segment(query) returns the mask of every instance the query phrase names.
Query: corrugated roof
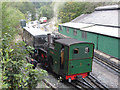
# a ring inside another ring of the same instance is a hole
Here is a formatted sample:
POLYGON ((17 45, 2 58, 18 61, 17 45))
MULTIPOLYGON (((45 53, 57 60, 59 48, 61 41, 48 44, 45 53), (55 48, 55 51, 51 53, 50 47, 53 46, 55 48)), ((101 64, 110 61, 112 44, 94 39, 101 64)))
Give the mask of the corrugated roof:
POLYGON ((96 10, 113 10, 120 9, 119 5, 110 5, 108 6, 101 6, 94 9, 96 10))
POLYGON ((41 35, 46 35, 50 33, 53 33, 51 32, 44 31, 42 30, 37 28, 29 27, 24 27, 25 31, 26 30, 34 36, 41 35))
POLYGON ((88 32, 91 32, 105 35, 115 37, 120 38, 120 32, 119 28, 110 27, 100 26, 97 25, 93 26, 86 28, 81 29, 88 32))
POLYGON ((86 42, 85 42, 74 39, 66 38, 68 39, 59 39, 54 42, 62 43, 61 44, 69 46, 73 44, 82 43, 88 43, 86 42))
POLYGON ((91 26, 95 25, 94 24, 90 24, 80 23, 74 23, 70 22, 68 23, 60 24, 58 25, 69 27, 73 28, 80 29, 91 26))
POLYGON ((79 16, 71 21, 72 22, 78 23, 80 19, 81 19, 87 16, 88 15, 90 14, 83 14, 79 16))
POLYGON ((120 28, 119 24, 120 26, 120 22, 118 16, 118 15, 120 12, 120 10, 109 10, 107 11, 96 11, 91 14, 88 15, 82 19, 79 20, 79 23, 88 23, 97 24, 109 26, 114 26, 118 27, 119 26, 120 28))
POLYGON ((120 27, 120 20, 119 16, 120 12, 120 7, 117 5, 111 5, 111 6, 97 7, 96 10, 98 10, 93 12, 93 13, 83 16, 85 15, 80 16, 70 22, 84 23, 96 24, 100 25, 111 26, 116 27, 120 27))
POLYGON ((82 27, 82 31, 83 30, 91 32, 98 33, 105 35, 116 37, 120 38, 120 29, 119 31, 120 27, 120 18, 119 20, 120 9, 119 5, 111 5, 109 6, 105 6, 97 7, 93 13, 86 15, 83 17, 83 15, 78 17, 70 22, 74 22, 81 23, 94 24, 90 27, 85 28, 83 29, 82 27))

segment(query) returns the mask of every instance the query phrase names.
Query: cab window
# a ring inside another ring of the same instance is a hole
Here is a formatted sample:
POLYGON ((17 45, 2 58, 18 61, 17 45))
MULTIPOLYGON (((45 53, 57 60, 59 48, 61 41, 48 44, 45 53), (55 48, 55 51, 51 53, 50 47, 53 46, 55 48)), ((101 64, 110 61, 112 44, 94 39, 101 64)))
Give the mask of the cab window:
POLYGON ((89 48, 87 46, 85 49, 85 53, 88 53, 89 52, 89 48))
POLYGON ((73 53, 76 54, 80 53, 79 52, 79 49, 77 48, 75 48, 73 53))

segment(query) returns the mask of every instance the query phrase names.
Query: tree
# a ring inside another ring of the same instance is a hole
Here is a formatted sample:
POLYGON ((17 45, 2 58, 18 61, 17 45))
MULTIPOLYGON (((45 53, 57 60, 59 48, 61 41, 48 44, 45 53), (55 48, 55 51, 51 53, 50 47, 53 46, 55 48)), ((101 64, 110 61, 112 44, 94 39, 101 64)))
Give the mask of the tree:
POLYGON ((3 42, 2 42, 4 46, 2 47, 5 48, 8 46, 10 45, 8 44, 12 44, 12 42, 15 36, 19 31, 19 22, 21 19, 25 19, 24 14, 21 13, 18 9, 10 7, 9 5, 8 7, 8 3, 3 3, 2 6, 2 38, 3 42))
POLYGON ((46 18, 51 19, 53 16, 53 7, 51 2, 41 2, 43 3, 39 3, 40 7, 41 8, 37 8, 37 14, 39 15, 39 19, 41 17, 48 17, 46 18))
POLYGON ((64 7, 59 8, 58 13, 58 18, 60 18, 62 23, 68 22, 81 15, 82 14, 88 14, 93 12, 96 7, 101 6, 115 4, 113 1, 113 3, 111 2, 67 2, 62 6, 64 7))
POLYGON ((8 6, 11 6, 18 9, 19 10, 24 14, 25 14, 26 17, 28 17, 28 16, 27 12, 29 12, 33 15, 31 16, 33 21, 34 19, 35 21, 36 17, 35 14, 36 16, 36 12, 34 4, 31 2, 27 2, 23 1, 25 2, 10 2, 9 1, 8 6))

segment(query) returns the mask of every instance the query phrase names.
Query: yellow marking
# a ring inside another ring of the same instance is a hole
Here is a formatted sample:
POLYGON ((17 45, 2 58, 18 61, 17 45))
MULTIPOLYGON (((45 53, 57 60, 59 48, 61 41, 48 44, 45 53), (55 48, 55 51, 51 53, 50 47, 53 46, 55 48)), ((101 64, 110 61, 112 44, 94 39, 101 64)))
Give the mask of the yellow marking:
POLYGON ((82 63, 80 63, 80 66, 82 66, 82 63))

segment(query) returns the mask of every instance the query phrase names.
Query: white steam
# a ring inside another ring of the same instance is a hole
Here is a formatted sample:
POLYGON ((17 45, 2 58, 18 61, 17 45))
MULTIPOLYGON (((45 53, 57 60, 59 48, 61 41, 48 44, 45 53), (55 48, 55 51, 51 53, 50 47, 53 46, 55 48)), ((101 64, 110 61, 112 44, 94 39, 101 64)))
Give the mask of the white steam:
POLYGON ((52 15, 54 15, 52 19, 50 20, 51 24, 51 28, 53 28, 50 30, 55 31, 57 30, 56 26, 59 22, 60 24, 60 20, 58 20, 58 12, 61 7, 66 3, 64 2, 54 2, 53 6, 54 4, 53 8, 54 14, 52 15))

